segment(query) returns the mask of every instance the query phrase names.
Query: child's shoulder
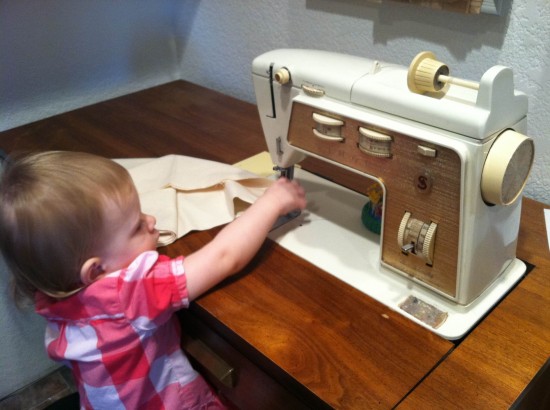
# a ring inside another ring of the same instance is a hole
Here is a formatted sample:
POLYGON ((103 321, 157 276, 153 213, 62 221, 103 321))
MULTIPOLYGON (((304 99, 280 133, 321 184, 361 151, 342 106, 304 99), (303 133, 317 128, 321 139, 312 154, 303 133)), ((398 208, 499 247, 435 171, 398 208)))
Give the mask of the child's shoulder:
POLYGON ((156 251, 148 251, 141 254, 126 268, 120 271, 108 275, 118 276, 121 279, 125 281, 130 281, 144 279, 154 276, 157 277, 179 275, 184 274, 183 261, 183 257, 171 258, 165 255, 160 254, 156 251))

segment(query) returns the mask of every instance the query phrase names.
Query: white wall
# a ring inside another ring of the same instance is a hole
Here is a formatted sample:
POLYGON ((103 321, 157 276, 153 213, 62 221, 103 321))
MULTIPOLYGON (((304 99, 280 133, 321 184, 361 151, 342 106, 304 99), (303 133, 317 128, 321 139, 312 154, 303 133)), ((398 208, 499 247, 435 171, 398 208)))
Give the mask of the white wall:
POLYGON ((183 2, 176 0, 146 0, 124 1, 102 0, 51 0, 47 1, 25 0, 1 0, 0 8, 0 131, 79 107, 179 78, 178 51, 175 34, 179 13, 183 12, 183 2))
MULTIPOLYGON (((504 0, 504 10, 500 16, 486 15, 468 16, 396 3, 373 4, 362 0, 92 0, 0 0, 0 131, 82 106, 176 79, 183 78, 254 103, 250 72, 252 59, 263 52, 280 47, 315 48, 348 53, 405 65, 421 50, 433 50, 440 60, 448 63, 454 76, 476 80, 491 66, 500 64, 512 67, 515 73, 516 88, 530 95, 528 134, 536 140, 536 163, 526 191, 528 196, 550 204, 550 140, 546 135, 550 129, 550 3, 546 0, 504 0)), ((45 357, 42 346, 43 323, 39 319, 11 309, 5 294, 5 270, 0 263, 1 296, 0 311, 0 397, 47 371, 52 364, 45 357)))
MULTIPOLYGON (((0 131, 102 100, 173 80, 179 78, 179 60, 175 34, 180 13, 185 12, 182 0, 142 0, 122 1, 100 0, 54 0, 44 1, 22 0, 0 0, 0 131)), ((10 299, 7 289, 7 274, 4 264, 0 259, 0 398, 31 382, 56 367, 46 356, 44 348, 44 321, 32 312, 17 310, 10 299)))
POLYGON ((32 308, 24 309, 16 308, 12 302, 11 291, 6 267, 2 258, 0 257, 0 367, 1 371, 0 382, 0 399, 10 393, 55 369, 57 365, 46 357, 44 347, 44 336, 45 320, 33 312, 32 308))
POLYGON ((205 1, 194 0, 186 2, 196 7, 192 18, 181 22, 180 27, 187 30, 180 61, 183 78, 251 102, 254 100, 250 74, 250 63, 255 56, 274 48, 314 48, 352 54, 408 66, 415 55, 422 50, 432 50, 439 60, 448 64, 454 76, 478 81, 487 69, 498 64, 511 67, 514 71, 516 88, 529 94, 528 134, 536 140, 536 157, 533 172, 525 191, 527 196, 550 204, 550 68, 550 2, 546 0, 504 0, 501 15, 464 15, 391 2, 373 4, 363 0, 243 0, 235 1, 213 0, 205 1))

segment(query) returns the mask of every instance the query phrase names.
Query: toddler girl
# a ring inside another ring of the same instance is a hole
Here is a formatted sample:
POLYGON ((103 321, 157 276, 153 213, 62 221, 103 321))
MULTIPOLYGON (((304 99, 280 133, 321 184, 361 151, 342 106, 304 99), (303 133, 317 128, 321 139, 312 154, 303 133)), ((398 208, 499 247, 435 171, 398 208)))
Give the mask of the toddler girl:
POLYGON ((199 374, 193 370, 179 346, 179 325, 173 313, 179 309, 188 307, 191 301, 230 275, 242 269, 259 249, 271 227, 278 217, 297 209, 305 209, 306 202, 303 189, 295 182, 280 178, 242 215, 223 229, 210 243, 188 256, 170 259, 155 252, 159 233, 155 228, 155 217, 141 213, 139 198, 129 173, 121 166, 110 160, 90 154, 57 151, 12 158, 6 161, 0 182, 0 249, 14 277, 16 295, 34 297, 36 311, 47 319, 46 340, 47 352, 52 359, 62 361, 71 368, 77 384, 82 408, 184 409, 223 408, 222 404, 199 374))

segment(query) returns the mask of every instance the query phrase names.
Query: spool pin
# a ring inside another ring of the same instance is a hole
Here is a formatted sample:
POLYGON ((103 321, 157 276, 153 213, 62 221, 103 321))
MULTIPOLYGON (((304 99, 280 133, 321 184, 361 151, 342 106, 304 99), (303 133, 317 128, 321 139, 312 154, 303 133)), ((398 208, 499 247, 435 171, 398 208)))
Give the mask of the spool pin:
POLYGON ((447 84, 452 84, 476 90, 479 90, 479 83, 449 76, 449 70, 448 66, 441 62, 437 61, 435 55, 431 52, 425 51, 420 53, 414 58, 409 67, 407 78, 407 82, 409 90, 414 93, 423 94, 427 92, 438 92, 447 84))

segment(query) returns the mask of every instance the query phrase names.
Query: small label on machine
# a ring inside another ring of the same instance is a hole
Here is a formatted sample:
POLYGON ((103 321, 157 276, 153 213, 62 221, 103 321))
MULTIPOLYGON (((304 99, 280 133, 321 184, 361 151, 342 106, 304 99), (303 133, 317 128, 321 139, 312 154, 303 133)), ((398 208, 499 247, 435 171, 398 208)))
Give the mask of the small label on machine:
POLYGON ((429 304, 411 295, 403 302, 398 306, 403 310, 424 323, 436 329, 442 325, 447 318, 448 314, 429 304))

